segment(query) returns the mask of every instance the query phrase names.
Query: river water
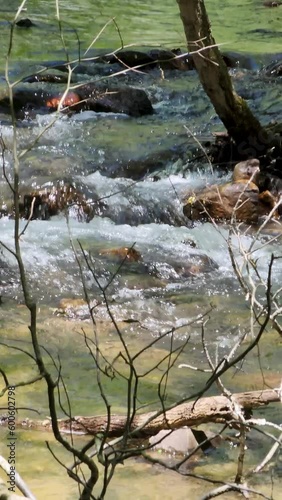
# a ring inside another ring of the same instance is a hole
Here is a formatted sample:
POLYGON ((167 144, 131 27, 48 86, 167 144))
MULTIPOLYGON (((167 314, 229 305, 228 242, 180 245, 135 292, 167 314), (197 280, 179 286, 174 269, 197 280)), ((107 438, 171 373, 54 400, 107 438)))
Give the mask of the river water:
MULTIPOLYGON (((210 167, 197 148, 196 140, 207 141, 222 127, 200 86, 196 74, 154 70, 144 74, 129 74, 119 77, 121 84, 129 84, 145 89, 153 103, 155 115, 136 119, 119 115, 87 112, 71 116, 38 115, 17 125, 18 152, 28 149, 20 163, 21 192, 59 181, 75 183, 88 198, 103 200, 99 212, 90 223, 78 222, 75 211, 69 213, 69 225, 63 213, 47 221, 32 221, 21 238, 22 251, 32 291, 39 304, 38 326, 42 343, 54 355, 60 355, 74 414, 98 414, 106 411, 96 390, 95 370, 81 334, 82 325, 91 336, 91 326, 86 306, 67 308, 67 318, 61 301, 79 299, 83 296, 81 278, 71 242, 79 253, 79 242, 92 258, 96 277, 102 286, 111 281, 107 294, 109 305, 133 353, 156 338, 156 346, 141 360, 139 369, 144 370, 159 362, 171 346, 172 336, 158 337, 174 328, 173 345, 179 347, 187 342, 169 381, 168 401, 172 402, 185 395, 189 397, 202 387, 207 378, 206 374, 176 367, 181 363, 207 368, 201 342, 201 315, 207 313, 206 338, 213 356, 223 356, 250 326, 247 303, 235 278, 227 248, 228 228, 207 223, 190 226, 182 213, 183 197, 193 189, 215 181, 230 179, 230 174, 210 167), (114 249, 133 246, 141 254, 139 262, 126 261, 120 269, 121 259, 108 252, 114 249)), ((71 2, 60 1, 60 12, 67 51, 72 59, 84 54, 96 35, 107 25, 88 54, 117 49, 121 44, 141 46, 186 47, 176 2, 171 1, 143 2, 126 2, 78 0, 71 2)), ((222 44, 222 50, 234 50, 246 54, 251 70, 239 68, 232 71, 235 87, 246 99, 263 123, 279 119, 281 104, 279 80, 267 80, 258 70, 280 50, 282 9, 265 9, 260 1, 241 2, 209 0, 206 4, 217 41, 222 44)), ((42 63, 64 60, 65 56, 56 19, 55 1, 27 1, 21 17, 29 17, 36 25, 31 29, 16 28, 9 67, 12 81, 42 69, 42 63)), ((43 443, 49 436, 25 431, 19 434, 19 471, 39 498, 77 498, 71 482, 51 459, 43 443), (43 459, 33 462, 34 445, 43 459)), ((115 476, 108 499, 134 496, 139 499, 187 498, 187 480, 140 462, 132 462, 115 476)), ((28 346, 28 318, 23 305, 16 266, 12 256, 4 250, 0 255, 2 304, 0 310, 2 337, 15 346, 28 346)), ((256 354, 248 358, 243 369, 226 376, 225 382, 231 391, 262 389, 264 385, 277 386, 281 377, 279 343, 275 331, 269 330, 262 343, 260 365, 256 354)), ((96 304, 95 311, 101 345, 109 359, 114 359, 121 349, 115 330, 110 322, 95 279, 84 266, 84 276, 90 299, 96 304)), ((223 453, 192 465, 194 472, 232 481, 236 465, 236 450, 225 447, 223 453)), ((22 354, 2 346, 3 366, 14 382, 23 376, 31 376, 35 369, 22 354)), ((49 414, 42 384, 17 391, 18 405, 40 409, 42 419, 49 414)), ((0 39, 3 56, 8 46, 9 24, 19 4, 16 0, 0 6, 0 39)), ((123 412, 126 404, 124 383, 118 379, 110 382, 106 379, 104 383, 114 411, 123 412)), ((265 247, 266 234, 256 242, 256 254, 262 275, 266 276, 271 253, 279 255, 279 240, 265 247)), ((12 154, 13 132, 8 116, 1 115, 1 135, 6 144, 5 165, 7 176, 12 178, 12 154)), ((153 407, 157 397, 159 375, 156 369, 146 379, 141 387, 140 399, 153 407)), ((260 460, 270 444, 252 436, 249 466, 260 460)), ((13 246, 13 221, 4 216, 0 221, 0 239, 6 246, 13 246)), ((101 75, 89 64, 87 74, 76 74, 77 82, 99 77, 110 83, 113 71, 101 75)), ((189 478, 190 498, 199 498, 210 486, 189 478)), ((1 201, 9 202, 10 192, 2 175, 1 180, 1 201)), ((5 58, 0 58, 0 92, 5 92, 4 74, 5 58)), ((270 495, 270 476, 264 474, 260 490, 270 495)), ((243 234, 241 240, 246 249, 253 241, 253 234, 243 234)), ((279 408, 263 413, 280 423, 279 408)), ((273 285, 281 283, 281 266, 278 260, 273 285)), ((279 478, 279 462, 271 470, 279 478)), ((278 485, 275 489, 275 499, 281 498, 278 485)))

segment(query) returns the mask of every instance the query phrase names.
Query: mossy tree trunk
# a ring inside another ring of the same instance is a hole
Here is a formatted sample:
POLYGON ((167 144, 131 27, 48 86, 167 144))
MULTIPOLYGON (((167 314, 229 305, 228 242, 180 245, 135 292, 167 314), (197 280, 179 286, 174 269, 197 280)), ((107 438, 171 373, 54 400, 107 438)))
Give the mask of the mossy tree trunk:
POLYGON ((217 114, 222 121, 230 136, 236 143, 239 155, 243 158, 248 157, 258 157, 264 154, 273 144, 273 135, 268 133, 252 113, 247 104, 235 91, 227 68, 214 39, 211 32, 211 28, 203 0, 176 0, 179 6, 180 14, 184 27, 189 52, 194 52, 193 58, 195 66, 204 89, 211 101, 217 114))

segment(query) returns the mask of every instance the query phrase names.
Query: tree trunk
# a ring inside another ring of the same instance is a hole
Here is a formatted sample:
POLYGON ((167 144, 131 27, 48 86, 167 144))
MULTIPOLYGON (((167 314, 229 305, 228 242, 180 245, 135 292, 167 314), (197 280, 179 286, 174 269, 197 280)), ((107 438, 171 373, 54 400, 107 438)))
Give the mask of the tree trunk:
POLYGON ((273 144, 274 136, 265 130, 251 112, 246 102, 235 92, 227 68, 218 48, 212 35, 209 21, 203 0, 176 0, 179 6, 180 14, 184 27, 189 52, 195 52, 193 55, 193 60, 201 82, 206 93, 210 99, 219 117, 225 126, 230 136, 235 141, 239 155, 243 158, 259 157, 264 154, 273 144))
MULTIPOLYGON (((176 429, 186 426, 191 427, 210 422, 222 423, 235 419, 234 412, 234 408, 229 399, 222 395, 202 398, 195 402, 184 403, 154 418, 157 412, 152 412, 136 415, 131 426, 131 432, 135 432, 135 437, 143 437, 155 435, 161 430, 166 429, 176 429)), ((72 420, 66 419, 59 421, 59 427, 61 432, 70 432, 94 435, 99 432, 104 432, 107 427, 107 416, 76 416, 72 420)), ((232 401, 241 407, 243 411, 248 412, 253 409, 267 405, 274 402, 280 402, 279 395, 273 389, 233 394, 232 401)), ((127 417, 122 415, 111 415, 111 420, 108 433, 108 437, 117 437, 123 435, 127 422, 127 417)), ((44 422, 26 420, 17 424, 29 428, 51 430, 51 422, 48 420, 44 422)))

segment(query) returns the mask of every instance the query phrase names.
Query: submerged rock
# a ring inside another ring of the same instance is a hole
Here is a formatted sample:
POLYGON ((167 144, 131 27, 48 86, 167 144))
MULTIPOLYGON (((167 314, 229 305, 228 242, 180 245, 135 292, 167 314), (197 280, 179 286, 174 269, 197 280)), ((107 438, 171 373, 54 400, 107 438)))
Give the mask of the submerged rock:
POLYGON ((110 258, 121 260, 126 260, 130 262, 138 262, 142 260, 141 252, 137 251, 134 247, 122 247, 120 248, 113 248, 102 250, 100 251, 100 255, 109 257, 110 258))
POLYGON ((4 298, 5 294, 6 296, 7 291, 12 289, 16 287, 19 281, 19 277, 17 271, 11 264, 7 258, 7 261, 4 255, 3 255, 1 256, 0 257, 0 306, 2 303, 2 293, 4 298))
POLYGON ((30 28, 36 26, 29 18, 23 18, 16 22, 16 25, 21 28, 30 28))
POLYGON ((137 50, 121 50, 113 53, 113 54, 102 56, 96 60, 98 62, 102 62, 112 64, 118 63, 118 64, 132 68, 136 66, 150 65, 150 67, 155 66, 155 62, 153 58, 150 54, 137 50))
POLYGON ((168 282, 182 281, 204 274, 213 272, 218 269, 217 263, 210 257, 204 254, 191 253, 188 259, 177 260, 168 257, 165 262, 157 261, 148 266, 148 270, 150 274, 168 282))
MULTIPOLYGON (((87 303, 84 299, 77 298, 75 299, 69 298, 65 298, 60 300, 59 307, 55 311, 55 315, 59 316, 63 316, 69 319, 78 320, 84 321, 90 319, 89 307, 87 303)), ((95 301, 91 301, 90 307, 94 307, 97 303, 95 301)))

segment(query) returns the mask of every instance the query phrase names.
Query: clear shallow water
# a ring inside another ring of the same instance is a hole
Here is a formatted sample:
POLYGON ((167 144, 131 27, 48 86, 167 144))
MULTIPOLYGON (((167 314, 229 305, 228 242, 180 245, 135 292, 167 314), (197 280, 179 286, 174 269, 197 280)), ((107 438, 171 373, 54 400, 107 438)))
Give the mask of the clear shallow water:
MULTIPOLYGON (((106 2, 102 0, 94 3, 89 0, 83 0, 75 1, 70 4, 67 0, 60 0, 60 15, 63 25, 66 46, 71 55, 76 56, 84 52, 104 26, 109 23, 95 44, 95 48, 116 48, 120 46, 121 42, 117 27, 118 26, 124 45, 160 45, 172 48, 186 45, 176 2, 171 0, 159 1, 153 3, 148 0, 136 3, 128 1, 116 2, 112 0, 106 2), (110 22, 114 18, 116 23, 110 22), (77 38, 81 41, 79 46, 77 38)), ((259 54, 280 52, 281 19, 282 15, 280 8, 268 9, 263 7, 262 2, 255 0, 243 1, 223 0, 206 0, 206 7, 210 17, 214 34, 218 43, 229 49, 259 54)), ((22 17, 29 17, 37 25, 33 30, 17 29, 15 35, 13 60, 17 62, 21 59, 26 61, 48 59, 61 56, 65 53, 61 48, 61 41, 58 31, 58 23, 56 17, 55 2, 28 0, 22 17)), ((7 47, 7 40, 9 24, 19 3, 14 0, 7 5, 0 6, 1 33, 0 38, 2 47, 7 47)))
MULTIPOLYGON (((63 369, 62 373, 71 399, 73 414, 104 414, 104 407, 96 389, 95 369, 91 358, 85 348, 81 330, 82 325, 86 334, 91 336, 91 325, 85 322, 68 322, 63 318, 49 315, 51 311, 40 305, 38 320, 40 342, 55 356, 60 356, 63 369)), ((50 499, 59 496, 65 500, 78 498, 74 485, 66 476, 65 472, 52 460, 44 444, 47 439, 62 460, 69 464, 71 459, 62 452, 49 433, 17 430, 17 456, 18 470, 38 497, 50 499), (35 449, 40 458, 34 461, 35 449)), ((210 489, 209 485, 190 478, 186 479, 135 459, 119 467, 106 497, 119 499, 127 495, 129 482, 135 482, 130 490, 138 499, 161 498, 187 498, 187 480, 191 497, 197 499, 210 489)), ((258 368, 256 354, 245 361, 243 371, 235 370, 225 378, 225 384, 235 391, 260 389, 264 384, 278 386, 280 378, 279 369, 275 371, 274 366, 279 366, 279 346, 277 335, 268 333, 261 345, 264 355, 258 368)), ((200 388, 208 376, 185 368, 179 369, 177 365, 184 362, 206 368, 201 347, 200 326, 184 330, 174 342, 174 348, 181 344, 189 333, 190 339, 168 381, 168 402, 180 396, 191 395, 200 388)), ((238 324, 238 307, 234 313, 235 298, 224 296, 218 303, 218 314, 212 315, 206 329, 206 339, 213 356, 213 337, 217 338, 218 354, 222 355, 242 330, 247 327, 248 312, 243 307, 238 324)), ((210 477, 231 479, 235 473, 237 449, 226 444, 217 453, 207 457, 194 459, 188 468, 193 472, 210 477)), ((27 315, 23 307, 13 308, 14 325, 9 321, 5 311, 9 311, 9 303, 5 300, 0 312, 1 338, 10 344, 27 348, 27 315)), ((47 401, 42 396, 44 387, 41 383, 17 390, 17 402, 19 406, 40 409, 39 415, 27 410, 19 413, 32 419, 48 417, 47 401)), ((32 377, 31 359, 24 358, 20 352, 10 356, 10 350, 0 346, 2 365, 12 382, 20 377, 32 377)), ((98 321, 97 326, 100 337, 100 347, 108 359, 115 358, 121 347, 113 328, 104 321, 98 321)), ((119 323, 131 354, 153 339, 151 331, 142 329, 138 332, 138 327, 119 323)), ((113 412, 122 412, 125 401, 124 382, 116 377, 112 382, 106 379, 104 387, 110 400, 113 412)), ((259 461, 269 449, 269 442, 252 432, 248 437, 247 469, 259 461)), ((159 373, 158 369, 141 380, 139 402, 154 403, 157 399, 159 373)), ((138 364, 138 373, 146 371, 166 354, 171 338, 158 342, 153 349, 143 355, 138 364)), ((262 474, 254 485, 267 494, 274 486, 273 497, 280 499, 279 481, 262 474)), ((280 422, 280 404, 269 408, 256 413, 256 415, 280 422)), ((196 307, 186 301, 185 307, 190 319, 199 312, 199 301, 196 307)), ((2 427, 0 431, 3 443, 6 439, 6 429, 2 427)), ((207 426, 207 430, 218 430, 218 426, 207 426)), ((125 368, 120 362, 117 367, 123 372, 125 368)), ((160 459, 168 458, 158 454, 160 459)))
MULTIPOLYGON (((108 291, 111 308, 123 327, 127 342, 133 351, 174 326, 179 327, 175 335, 176 345, 191 337, 180 361, 206 367, 202 350, 199 324, 186 326, 187 322, 215 305, 207 327, 207 340, 213 354, 224 355, 242 332, 249 332, 249 318, 245 300, 234 278, 224 238, 228 235, 225 227, 219 232, 210 224, 187 227, 182 214, 182 200, 186 193, 209 182, 229 179, 228 174, 212 174, 204 159, 193 161, 194 133, 204 141, 222 127, 192 72, 184 75, 153 72, 149 75, 129 76, 120 81, 146 88, 157 114, 137 120, 115 115, 96 115, 87 112, 69 118, 61 116, 23 159, 20 167, 22 191, 59 179, 74 182, 89 196, 107 197, 102 213, 87 224, 79 223, 71 217, 70 226, 74 244, 78 238, 95 260, 97 275, 104 285, 119 263, 100 254, 106 249, 135 245, 142 255, 142 262, 127 264, 118 273, 108 291), (139 324, 122 322, 129 319, 138 320, 139 324)), ((71 323, 59 315, 57 309, 61 299, 82 297, 81 280, 70 245, 68 229, 63 215, 48 221, 32 221, 21 241, 24 259, 40 309, 39 322, 41 340, 52 352, 61 356, 75 413, 104 412, 99 396, 93 396, 93 387, 89 382, 89 372, 94 368, 81 340, 81 325, 90 328, 82 309, 83 323, 76 321, 75 313, 71 323)), ((78 47, 73 28, 77 28, 83 51, 110 17, 116 16, 125 44, 175 46, 186 46, 175 2, 133 3, 101 2, 93 8, 92 2, 81 1, 76 4, 61 1, 68 50, 73 58, 78 56, 78 47)), ((279 52, 280 48, 281 9, 263 9, 259 2, 250 2, 206 1, 216 38, 224 47, 255 54, 279 52)), ((52 3, 29 1, 26 13, 38 26, 31 30, 16 30, 11 72, 13 78, 29 74, 40 67, 40 62, 64 58, 52 3)), ((135 462, 118 475, 108 498, 122 498, 128 494, 128 481, 136 483, 131 491, 138 498, 187 498, 187 481, 135 462), (144 474, 151 490, 144 492, 144 474)), ((27 316, 22 307, 17 273, 12 258, 4 251, 0 258, 5 264, 1 271, 3 305, 0 309, 1 337, 27 342, 27 316)), ((280 117, 280 82, 263 79, 257 72, 233 71, 235 85, 264 123, 280 117)), ((58 482, 53 480, 55 471, 49 456, 40 467, 34 463, 26 471, 24 457, 26 444, 37 437, 23 435, 19 461, 25 477, 41 498, 41 482, 33 477, 44 468, 48 484, 43 498, 56 498, 58 482)), ((238 391, 260 389, 265 385, 255 356, 248 359, 243 371, 226 376, 227 387, 238 391)), ((264 370, 270 387, 279 385, 280 355, 277 335, 270 330, 262 344, 264 370)), ((171 378, 169 392, 171 400, 192 394, 204 384, 207 375, 176 369, 171 378)), ((19 151, 29 146, 53 117, 37 115, 17 128, 19 151)), ((111 358, 117 354, 120 347, 103 305, 96 308, 104 350, 111 358)), ((19 355, 2 348, 1 358, 12 379, 32 373, 32 367, 19 355)), ((40 384, 30 389, 23 389, 19 396, 21 403, 41 409, 43 417, 49 413, 40 384)), ((9 2, 9 6, 0 6, 0 42, 7 46, 8 23, 17 2, 9 2)), ((106 386, 116 411, 124 411, 124 385, 118 380, 106 386)), ((117 48, 120 44, 115 26, 111 24, 96 44, 95 49, 117 48)), ((157 378, 154 373, 142 386, 142 399, 148 403, 155 401, 157 378)), ((271 251, 280 252, 280 243, 261 248, 255 255, 265 275, 271 251)), ((3 217, 0 221, 0 237, 7 245, 12 244, 14 222, 3 217)), ((158 344, 142 366, 147 367, 170 348, 169 338, 158 344)), ((12 133, 8 117, 1 116, 1 132, 8 148, 12 146, 12 133)), ((221 474, 225 460, 222 454, 219 464, 204 462, 210 473, 221 474)), ((86 272, 86 279, 91 298, 98 300, 100 296, 91 276, 86 272)), ((189 480, 193 498, 199 498, 205 487, 189 480)), ((76 498, 74 492, 63 484, 60 488, 60 498, 76 498)), ((12 158, 9 149, 6 153, 6 171, 12 177, 12 158)), ((1 202, 9 198, 7 186, 1 177, 1 202)), ((277 262, 274 285, 281 283, 281 263, 277 262)), ((279 422, 279 412, 271 408, 268 414, 279 422)), ((224 473, 228 480, 235 471, 227 468, 224 473)), ((40 433, 36 446, 42 452, 42 437, 40 433)), ((244 244, 250 244, 251 236, 243 237, 244 244)), ((256 452, 261 451, 260 442, 256 441, 256 452)), ((78 75, 78 79, 85 81, 89 76, 78 75)), ((253 454, 255 461, 263 458, 253 454)), ((0 69, 5 66, 1 58, 0 69)))
MULTIPOLYGON (((77 498, 77 491, 72 482, 58 466, 55 461, 50 461, 50 453, 42 443, 47 439, 55 453, 63 460, 70 462, 60 450, 49 434, 38 432, 26 432, 19 432, 18 439, 19 460, 22 465, 20 471, 34 494, 40 499, 51 500, 58 498, 58 491, 62 500, 73 500, 77 498), (34 462, 34 448, 40 455, 40 459, 31 473, 30 463, 34 462), (49 481, 49 474, 52 474, 52 482, 49 481), (44 496, 41 488, 44 481, 44 496)), ((108 497, 111 500, 121 500, 129 496, 129 483, 130 485, 130 495, 141 500, 163 500, 174 500, 176 496, 180 500, 187 500, 187 479, 172 472, 165 472, 159 467, 153 467, 149 464, 143 463, 139 460, 129 460, 126 465, 118 468, 115 474, 115 481, 110 485, 108 497)), ((189 477, 189 498, 196 500, 211 489, 210 485, 189 477)), ((264 476, 264 484, 260 485, 260 490, 268 496, 271 490, 275 499, 280 500, 279 481, 271 485, 264 476)), ((214 456, 208 465, 210 475, 216 474, 219 467, 223 470, 223 464, 218 464, 214 456)), ((196 468, 195 472, 201 474, 206 472, 200 458, 193 461, 196 468)), ((1 439, 6 440, 6 432, 0 428, 1 439)), ((231 449, 227 451, 230 457, 235 459, 234 450, 231 449)), ((228 498, 235 500, 239 497, 229 492, 228 498)), ((228 471, 228 465, 224 465, 225 470, 228 471)), ((164 458, 161 454, 158 458, 164 458)))

